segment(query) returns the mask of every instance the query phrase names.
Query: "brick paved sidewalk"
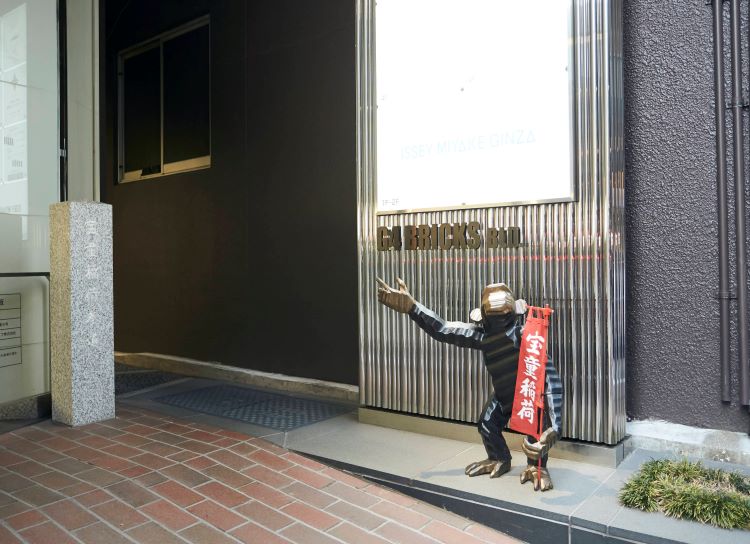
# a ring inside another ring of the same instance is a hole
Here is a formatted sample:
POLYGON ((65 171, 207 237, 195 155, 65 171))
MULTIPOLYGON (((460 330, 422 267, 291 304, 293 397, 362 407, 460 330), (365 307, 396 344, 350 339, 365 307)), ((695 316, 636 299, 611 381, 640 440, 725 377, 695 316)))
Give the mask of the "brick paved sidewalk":
POLYGON ((0 544, 21 542, 55 544, 80 543, 115 544, 130 542, 165 544, 180 542, 219 544, 233 542, 314 544, 319 543, 510 543, 518 541, 478 524, 323 465, 258 438, 128 407, 118 409, 117 419, 74 429, 46 422, 0 436, 0 544))

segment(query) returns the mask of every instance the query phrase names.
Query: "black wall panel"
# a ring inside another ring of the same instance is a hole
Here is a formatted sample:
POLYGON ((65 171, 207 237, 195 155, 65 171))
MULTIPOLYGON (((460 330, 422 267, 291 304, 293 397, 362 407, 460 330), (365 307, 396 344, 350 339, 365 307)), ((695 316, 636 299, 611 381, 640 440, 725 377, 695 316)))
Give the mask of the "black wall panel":
POLYGON ((269 0, 265 1, 215 0, 178 1, 112 0, 104 2, 103 44, 105 57, 104 136, 102 199, 114 206, 115 250, 115 348, 121 351, 166 353, 253 369, 357 384, 357 302, 355 118, 355 14, 353 1, 269 0), (211 17, 211 169, 116 185, 116 52, 206 14, 211 17))

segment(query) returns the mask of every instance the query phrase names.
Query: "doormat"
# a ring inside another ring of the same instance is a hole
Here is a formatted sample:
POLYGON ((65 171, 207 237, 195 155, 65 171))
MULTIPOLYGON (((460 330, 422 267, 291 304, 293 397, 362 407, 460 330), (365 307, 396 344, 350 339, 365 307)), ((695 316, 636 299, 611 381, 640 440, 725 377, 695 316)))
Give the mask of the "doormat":
POLYGON ((222 385, 203 388, 153 399, 161 403, 211 415, 223 417, 270 428, 280 431, 289 431, 341 415, 352 410, 351 406, 303 398, 299 398, 246 388, 222 385))

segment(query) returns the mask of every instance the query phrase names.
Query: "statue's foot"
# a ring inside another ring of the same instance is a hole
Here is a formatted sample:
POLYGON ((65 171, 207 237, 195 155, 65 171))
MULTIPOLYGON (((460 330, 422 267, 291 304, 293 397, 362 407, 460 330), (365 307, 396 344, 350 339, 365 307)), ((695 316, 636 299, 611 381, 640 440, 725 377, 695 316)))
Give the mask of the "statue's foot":
POLYGON ((546 491, 553 488, 553 484, 548 470, 544 467, 541 468, 541 481, 539 481, 539 468, 534 465, 529 465, 521 472, 520 479, 520 483, 523 484, 528 481, 532 481, 535 489, 539 489, 542 491, 546 491))
POLYGON ((486 459, 486 460, 475 462, 468 465, 465 470, 465 474, 471 477, 490 473, 490 478, 496 478, 509 471, 511 467, 511 463, 510 460, 498 460, 486 459))

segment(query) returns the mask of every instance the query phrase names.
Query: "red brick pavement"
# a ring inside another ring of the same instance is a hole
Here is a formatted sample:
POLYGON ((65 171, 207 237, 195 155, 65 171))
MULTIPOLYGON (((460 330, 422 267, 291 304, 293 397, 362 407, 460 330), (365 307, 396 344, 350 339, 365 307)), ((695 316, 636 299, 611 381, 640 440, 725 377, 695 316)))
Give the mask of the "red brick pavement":
POLYGON ((0 544, 23 542, 53 544, 183 543, 214 544, 243 542, 312 544, 317 543, 512 543, 518 541, 463 518, 360 479, 251 436, 128 407, 118 409, 118 418, 74 429, 46 422, 0 436, 0 544))

